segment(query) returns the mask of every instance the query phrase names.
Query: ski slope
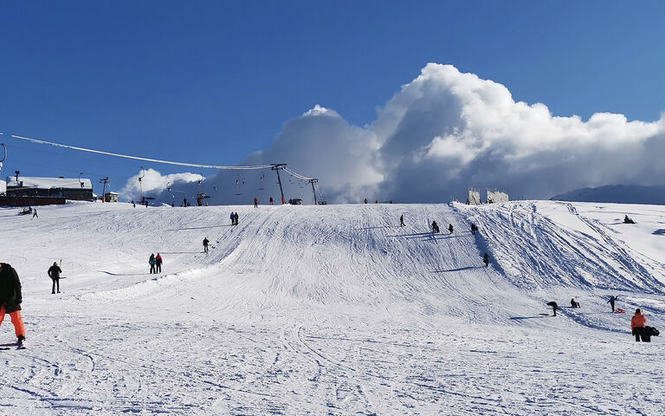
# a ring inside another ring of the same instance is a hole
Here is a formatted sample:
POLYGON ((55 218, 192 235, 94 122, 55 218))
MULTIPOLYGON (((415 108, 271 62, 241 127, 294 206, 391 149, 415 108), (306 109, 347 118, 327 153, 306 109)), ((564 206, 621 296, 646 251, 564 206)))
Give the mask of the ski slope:
MULTIPOLYGON (((665 206, 524 201, 476 207, 461 205, 385 205, 158 207, 134 207, 130 204, 77 203, 39 208, 39 218, 17 215, 18 209, 1 208, 0 260, 16 268, 23 284, 23 310, 28 350, 1 350, 0 415, 57 415, 177 414, 188 415, 373 415, 557 414, 568 415, 665 414, 662 365, 663 341, 656 336, 651 344, 633 342, 629 322, 635 308, 642 308, 652 326, 665 330, 665 206), (52 295, 47 267, 62 259, 61 294, 52 295), (160 252, 165 259, 161 275, 149 274, 148 256, 160 252), (626 314, 612 314, 606 302, 610 294, 618 295, 626 314), (562 308, 555 318, 545 303, 555 300, 562 308), (573 296, 583 305, 581 309, 566 308, 573 296), (441 226, 441 234, 428 232, 433 219, 441 226), (230 211, 239 213, 239 226, 231 226, 230 211), (203 237, 210 239, 210 253, 202 253, 203 237), (626 213, 638 223, 630 226, 621 222, 626 213), (468 231, 471 221, 480 227, 475 237, 468 231), (481 262, 485 251, 491 255, 489 268, 481 262), (398 226, 402 213, 407 226, 398 226)), ((9 316, 0 328, 0 343, 15 340, 9 316)))

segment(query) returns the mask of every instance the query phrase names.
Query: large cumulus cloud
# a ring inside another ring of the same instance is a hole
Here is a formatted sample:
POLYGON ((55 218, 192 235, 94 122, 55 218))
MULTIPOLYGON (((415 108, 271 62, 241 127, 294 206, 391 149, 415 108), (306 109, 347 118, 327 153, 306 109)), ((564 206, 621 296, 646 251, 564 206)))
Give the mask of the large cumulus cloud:
MULTIPOLYGON (((621 114, 596 113, 587 122, 576 116, 555 117, 544 104, 515 102, 509 90, 501 84, 459 71, 451 65, 428 64, 417 78, 405 85, 380 109, 375 122, 361 127, 351 125, 334 111, 319 106, 286 123, 271 148, 249 155, 242 164, 287 163, 291 169, 320 180, 321 189, 330 202, 357 202, 363 199, 402 202, 441 202, 465 197, 467 187, 494 188, 506 191, 514 198, 544 198, 576 188, 619 183, 649 185, 661 184, 665 166, 660 160, 665 148, 665 117, 653 122, 629 121, 621 114)), ((274 182, 274 173, 241 174, 236 171, 221 171, 204 181, 214 192, 212 203, 246 203, 256 194, 264 198, 280 194, 274 182)), ((287 197, 300 197, 311 201, 311 190, 300 181, 285 181, 287 197)))

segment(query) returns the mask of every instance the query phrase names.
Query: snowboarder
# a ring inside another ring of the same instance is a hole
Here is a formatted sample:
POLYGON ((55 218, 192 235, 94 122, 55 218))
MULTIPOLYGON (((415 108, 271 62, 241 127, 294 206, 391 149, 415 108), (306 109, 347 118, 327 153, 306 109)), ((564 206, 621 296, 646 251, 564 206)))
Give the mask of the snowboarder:
POLYGON ((62 273, 62 271, 58 265, 55 261, 52 266, 49 268, 47 273, 52 280, 53 285, 52 286, 52 294, 56 294, 56 287, 57 289, 57 293, 60 293, 59 287, 60 273, 62 273))
POLYGON ((580 304, 577 301, 576 302, 574 298, 571 298, 571 307, 574 308, 580 308, 580 304))
POLYGON ((453 232, 453 225, 451 224, 450 223, 448 229, 450 234, 454 233, 453 232))
POLYGON ((19 348, 25 339, 25 327, 20 313, 22 300, 21 284, 17 272, 8 264, 4 263, 0 263, 0 325, 4 319, 6 313, 10 314, 11 321, 14 326, 19 348))
POLYGON ((609 303, 611 306, 613 314, 615 311, 615 301, 619 299, 617 298, 619 297, 612 295, 606 303, 609 303))
POLYGON ((478 229, 477 226, 473 223, 471 225, 471 231, 472 235, 476 235, 475 234, 478 229))
POLYGON ((32 219, 33 218, 37 217, 38 219, 38 216, 36 208, 33 210, 33 215, 32 219))
POLYGON ((155 256, 156 273, 161 273, 161 266, 163 262, 163 260, 160 254, 158 252, 156 258, 155 256))
POLYGON ((154 274, 156 269, 156 261, 154 253, 153 252, 150 256, 149 260, 150 268, 150 274, 154 274))
POLYGON ((432 231, 434 233, 439 233, 439 227, 436 221, 433 221, 431 225, 432 231))
POLYGON ((403 217, 403 215, 401 215, 400 218, 400 227, 404 227, 405 225, 403 217))
POLYGON ((258 200, 255 196, 254 201, 254 208, 258 208, 258 200))
POLYGON ((209 241, 206 236, 203 241, 204 253, 208 253, 208 247, 209 241))
POLYGON ((556 316, 556 312, 558 308, 558 304, 556 302, 552 301, 550 302, 548 302, 547 305, 552 307, 553 311, 553 316, 556 316))
POLYGON ((650 342, 650 336, 645 335, 645 325, 648 319, 642 314, 640 309, 638 308, 635 313, 631 321, 631 326, 632 334, 635 336, 636 342, 640 342, 640 337, 643 342, 650 342))
POLYGON ((489 257, 488 253, 485 253, 483 257, 483 261, 485 265, 485 267, 488 267, 490 256, 489 257))

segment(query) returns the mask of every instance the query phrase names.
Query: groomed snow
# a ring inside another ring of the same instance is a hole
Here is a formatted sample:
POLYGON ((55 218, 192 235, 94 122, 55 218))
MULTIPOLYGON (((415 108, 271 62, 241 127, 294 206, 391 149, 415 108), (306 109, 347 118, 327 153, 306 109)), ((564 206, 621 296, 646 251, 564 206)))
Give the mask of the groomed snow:
MULTIPOLYGON (((635 343, 629 332, 633 309, 641 307, 653 326, 665 330, 665 207, 544 201, 524 201, 474 207, 462 205, 336 205, 320 206, 142 207, 119 203, 74 203, 40 208, 39 218, 17 215, 18 209, 1 208, 0 260, 16 267, 23 285, 28 350, 1 350, 0 414, 45 415, 191 414, 196 415, 374 415, 495 415, 664 415, 663 337, 655 337, 652 343, 635 343), (47 268, 62 258, 63 276, 60 295, 52 295, 47 268), (162 274, 148 275, 148 255, 159 252, 164 258, 162 274), (612 314, 606 298, 615 294, 626 314, 612 314), (555 318, 545 303, 553 300, 563 307, 555 318), (434 236, 427 227, 435 219, 443 232, 434 236), (229 212, 239 212, 239 226, 230 226, 229 212), (202 239, 211 240, 210 254, 202 253, 202 239), (582 304, 581 310, 568 308, 572 296, 582 304), (484 251, 492 255, 488 269, 481 263, 484 251), (638 223, 630 226, 621 222, 626 213, 638 223), (480 227, 476 237, 468 231, 471 221, 480 227), (398 227, 402 213, 407 227, 398 227)), ((16 339, 8 315, 0 328, 0 343, 16 339)))

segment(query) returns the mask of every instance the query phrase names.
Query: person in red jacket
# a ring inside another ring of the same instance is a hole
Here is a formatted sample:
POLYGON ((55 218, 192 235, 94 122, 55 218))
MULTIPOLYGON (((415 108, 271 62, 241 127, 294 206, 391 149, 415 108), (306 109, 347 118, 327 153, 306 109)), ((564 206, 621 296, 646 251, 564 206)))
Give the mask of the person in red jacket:
POLYGON ((650 342, 650 337, 647 337, 645 333, 645 326, 648 319, 642 314, 640 309, 636 309, 635 315, 633 317, 631 321, 631 326, 632 334, 635 335, 636 342, 640 342, 640 338, 644 342, 650 342))

